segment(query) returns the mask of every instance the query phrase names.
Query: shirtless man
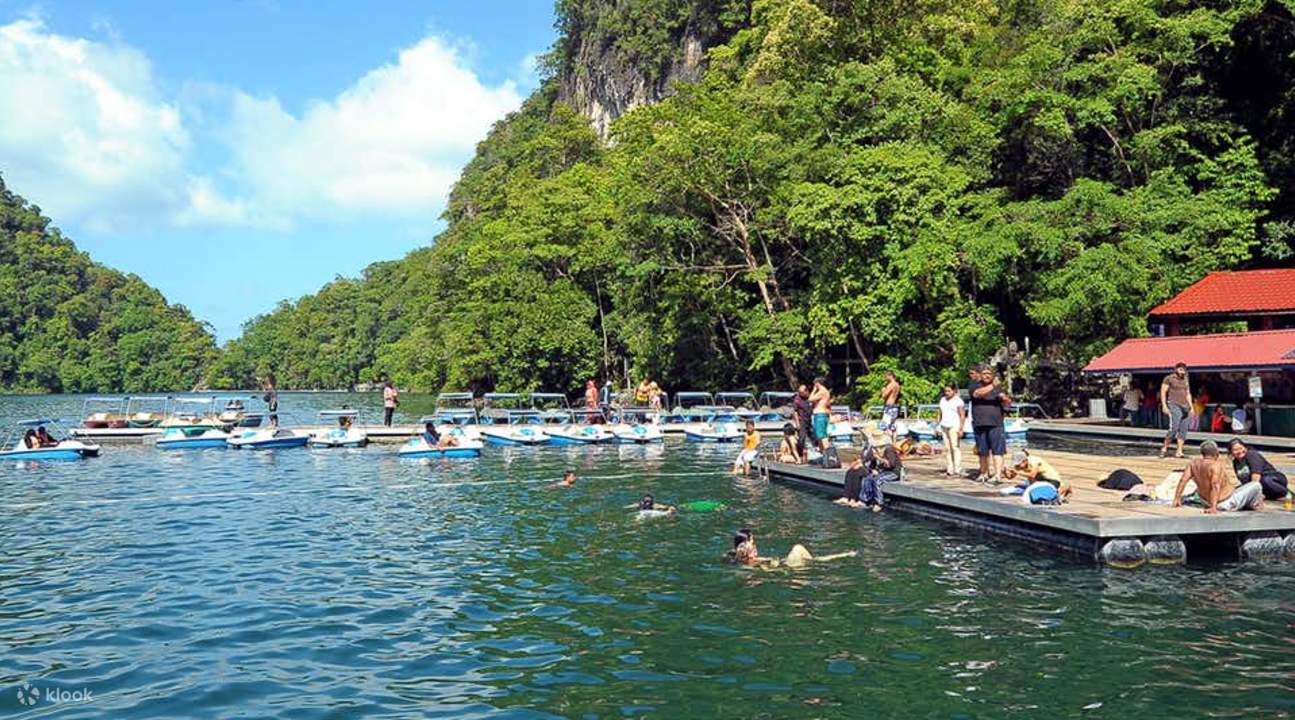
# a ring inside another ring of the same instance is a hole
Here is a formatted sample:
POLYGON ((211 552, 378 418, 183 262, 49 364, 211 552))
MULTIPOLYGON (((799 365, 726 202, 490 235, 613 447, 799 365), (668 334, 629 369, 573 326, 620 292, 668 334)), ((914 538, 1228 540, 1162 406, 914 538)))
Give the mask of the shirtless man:
POLYGON ((1227 479, 1224 466, 1220 460, 1220 454, 1216 442, 1206 441, 1200 445, 1201 457, 1191 461, 1182 475, 1175 492, 1173 507, 1180 507, 1185 486, 1189 481, 1194 480, 1201 498, 1207 503, 1205 514, 1215 514, 1220 511, 1261 510, 1263 504, 1262 487, 1258 482, 1250 481, 1235 489, 1227 479))
POLYGON ((881 391, 883 406, 882 417, 879 429, 890 433, 893 444, 895 432, 894 426, 898 418, 900 409, 898 404, 901 391, 901 385, 892 371, 885 371, 885 383, 881 391))
POLYGON ((827 379, 819 377, 814 380, 813 389, 808 399, 813 405, 813 429, 815 437, 819 444, 820 450, 826 447, 831 409, 832 395, 826 384, 827 379))

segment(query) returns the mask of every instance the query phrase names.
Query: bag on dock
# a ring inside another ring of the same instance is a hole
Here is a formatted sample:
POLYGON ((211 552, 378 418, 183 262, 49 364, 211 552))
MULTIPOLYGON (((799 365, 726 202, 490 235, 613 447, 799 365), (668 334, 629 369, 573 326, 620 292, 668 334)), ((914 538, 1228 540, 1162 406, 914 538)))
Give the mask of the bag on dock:
POLYGON ((1118 469, 1113 471, 1106 477, 1101 480, 1097 483, 1098 487, 1105 489, 1127 491, 1138 485, 1143 483, 1138 475, 1126 469, 1118 469))
POLYGON ((811 463, 819 466, 825 469, 838 469, 842 467, 836 447, 829 444, 817 459, 810 461, 811 463))

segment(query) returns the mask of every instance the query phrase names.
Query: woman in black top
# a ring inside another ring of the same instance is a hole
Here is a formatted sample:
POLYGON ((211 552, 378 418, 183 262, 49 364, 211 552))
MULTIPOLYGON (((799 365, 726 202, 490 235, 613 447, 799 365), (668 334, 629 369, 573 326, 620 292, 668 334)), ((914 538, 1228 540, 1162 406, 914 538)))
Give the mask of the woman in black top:
POLYGON ((1242 484, 1257 480, 1261 484, 1264 498, 1270 500, 1280 500, 1285 498, 1288 491, 1288 478, 1278 470, 1261 454, 1256 450, 1248 448, 1238 437, 1229 442, 1229 449, 1233 459, 1233 464, 1238 480, 1242 484))

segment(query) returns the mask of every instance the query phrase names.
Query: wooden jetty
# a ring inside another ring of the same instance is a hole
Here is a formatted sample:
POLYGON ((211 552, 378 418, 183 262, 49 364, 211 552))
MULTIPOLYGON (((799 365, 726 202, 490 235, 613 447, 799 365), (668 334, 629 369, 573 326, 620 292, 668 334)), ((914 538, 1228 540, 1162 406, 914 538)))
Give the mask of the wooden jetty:
MULTIPOLYGON (((69 429, 69 433, 73 438, 103 443, 138 444, 149 442, 162 434, 163 428, 90 428, 74 427, 69 429)), ((358 426, 368 434, 370 442, 393 444, 402 443, 423 430, 421 425, 402 424, 389 427, 367 424, 358 426)), ((659 426, 667 436, 683 436, 687 429, 699 426, 703 423, 673 423, 659 426)), ((766 437, 781 430, 783 422, 756 422, 757 427, 766 437)), ((317 424, 305 425, 296 425, 284 423, 283 427, 302 432, 312 433, 329 429, 317 424)), ((477 425, 478 429, 487 426, 477 425)))
MULTIPOLYGON (((1071 499, 1061 506, 1029 506, 1018 496, 1003 496, 998 490, 1011 485, 993 486, 945 476, 943 456, 911 457, 905 460, 905 481, 884 485, 886 509, 947 522, 1050 547, 1116 566, 1136 566, 1148 562, 1182 562, 1191 559, 1224 557, 1233 559, 1295 557, 1295 512, 1285 510, 1281 503, 1266 502, 1264 510, 1205 515, 1200 508, 1123 501, 1124 492, 1099 489, 1095 483, 1117 468, 1129 469, 1151 484, 1159 483, 1168 473, 1185 467, 1185 460, 1095 455, 1055 451, 1036 451, 1047 459, 1075 489, 1071 499)), ((765 459, 758 464, 761 472, 772 481, 792 484, 839 496, 846 471, 780 463, 765 459)), ((975 469, 976 457, 964 449, 964 463, 975 469)), ((1291 458, 1271 457, 1276 464, 1289 464, 1291 458)))

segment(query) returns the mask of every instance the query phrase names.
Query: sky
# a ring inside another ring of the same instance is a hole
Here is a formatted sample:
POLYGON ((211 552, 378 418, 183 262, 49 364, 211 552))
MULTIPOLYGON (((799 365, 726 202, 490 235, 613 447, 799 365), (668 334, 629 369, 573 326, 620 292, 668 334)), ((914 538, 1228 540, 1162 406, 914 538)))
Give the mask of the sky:
POLYGON ((336 0, 226 0, 89 2, 80 0, 0 1, 0 174, 10 189, 39 206, 62 232, 99 262, 139 276, 213 326, 220 342, 236 337, 247 320, 316 289, 337 276, 355 276, 372 262, 397 258, 434 240, 449 189, 493 123, 517 107, 537 84, 534 62, 554 42, 552 0, 381 0, 365 3, 336 0))

